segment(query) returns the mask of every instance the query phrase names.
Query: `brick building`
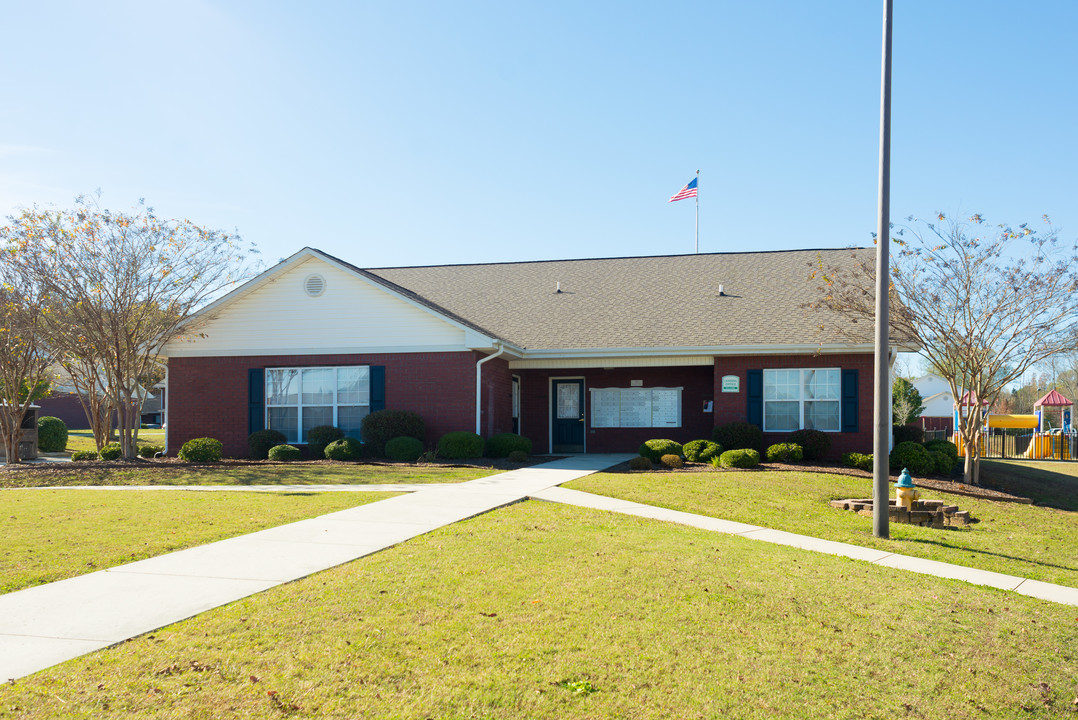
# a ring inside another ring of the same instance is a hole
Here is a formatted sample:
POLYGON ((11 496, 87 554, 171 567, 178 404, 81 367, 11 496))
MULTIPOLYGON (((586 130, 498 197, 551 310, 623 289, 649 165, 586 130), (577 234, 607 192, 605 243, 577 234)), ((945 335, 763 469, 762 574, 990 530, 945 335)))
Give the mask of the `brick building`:
POLYGON ((307 247, 201 311, 197 331, 168 345, 168 447, 173 454, 190 437, 211 436, 223 441, 226 455, 245 456, 247 434, 266 427, 282 430, 292 443, 302 444, 310 427, 331 424, 358 438, 361 417, 380 408, 412 409, 425 419, 430 445, 448 431, 517 432, 532 439, 536 453, 633 451, 643 440, 665 436, 682 442, 711 435, 713 426, 741 419, 761 425, 769 444, 804 426, 833 433, 833 453, 872 449, 872 330, 840 316, 806 307, 817 287, 809 278, 812 267, 854 262, 871 250, 813 250, 370 269, 362 269, 307 247))

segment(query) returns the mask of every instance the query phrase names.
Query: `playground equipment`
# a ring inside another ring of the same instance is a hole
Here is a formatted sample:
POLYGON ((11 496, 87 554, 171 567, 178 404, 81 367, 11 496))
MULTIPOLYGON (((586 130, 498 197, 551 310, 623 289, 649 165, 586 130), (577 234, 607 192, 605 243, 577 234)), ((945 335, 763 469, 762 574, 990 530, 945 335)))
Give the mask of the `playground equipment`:
MULTIPOLYGON (((1069 460, 1078 459, 1078 435, 1072 425, 1073 403, 1054 388, 1034 404, 1034 415, 985 414, 984 425, 980 440, 981 457, 1018 457, 1030 459, 1046 459, 1069 460), (1059 426, 1053 427, 1047 412, 1048 408, 1059 408, 1059 426), (1009 429, 1026 429, 1032 432, 1019 435, 1002 432, 1009 429)), ((953 440, 959 450, 959 454, 964 454, 962 439, 956 430, 953 440)), ((973 404, 968 392, 962 399, 961 407, 973 404)), ((955 427, 958 427, 959 404, 955 405, 955 427)))

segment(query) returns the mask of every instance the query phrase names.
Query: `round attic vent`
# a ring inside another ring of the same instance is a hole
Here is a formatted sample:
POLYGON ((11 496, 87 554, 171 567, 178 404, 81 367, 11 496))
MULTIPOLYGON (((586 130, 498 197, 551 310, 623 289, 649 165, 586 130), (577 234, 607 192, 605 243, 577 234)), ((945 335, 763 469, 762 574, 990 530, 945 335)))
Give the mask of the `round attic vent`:
POLYGON ((313 274, 306 277, 304 281, 304 289, 307 295, 311 297, 318 297, 325 291, 325 280, 321 275, 313 274))

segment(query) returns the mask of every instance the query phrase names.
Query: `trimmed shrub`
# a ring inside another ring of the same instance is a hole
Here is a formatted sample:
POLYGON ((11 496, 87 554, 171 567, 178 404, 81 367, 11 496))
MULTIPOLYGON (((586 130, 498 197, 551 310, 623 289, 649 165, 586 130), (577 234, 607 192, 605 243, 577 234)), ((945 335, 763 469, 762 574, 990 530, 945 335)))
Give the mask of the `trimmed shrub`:
POLYGON ((267 459, 269 450, 273 447, 287 443, 287 437, 282 433, 276 430, 267 429, 251 433, 248 437, 247 441, 250 452, 251 459, 262 460, 267 459))
POLYGON ((445 434, 438 442, 437 448, 438 456, 449 459, 461 459, 482 457, 484 449, 484 440, 478 434, 467 431, 456 431, 445 434))
POLYGON ((802 461, 803 457, 803 450, 801 446, 795 443, 779 443, 770 446, 766 452, 766 457, 768 462, 794 463, 802 461))
POLYGON ((143 458, 150 459, 154 458, 157 453, 161 453, 164 451, 164 447, 160 445, 147 444, 138 446, 138 455, 143 458))
POLYGON ((890 455, 890 469, 897 472, 906 469, 914 476, 932 473, 935 469, 935 462, 926 448, 919 443, 908 441, 896 445, 890 455))
POLYGON ((725 468, 750 468, 758 466, 760 461, 760 456, 757 450, 749 448, 742 448, 723 452, 719 459, 721 466, 725 468))
POLYGON ((272 447, 268 452, 268 459, 272 461, 277 461, 282 462, 299 460, 302 454, 299 448, 286 444, 283 444, 272 447))
POLYGON ((512 452, 517 451, 521 451, 530 456, 532 449, 532 441, 528 438, 512 433, 501 433, 488 438, 485 445, 485 456, 491 458, 499 458, 506 457, 512 452))
POLYGON ((935 469, 935 473, 946 476, 951 475, 957 462, 950 454, 945 451, 939 450, 928 450, 929 454, 933 460, 935 469))
POLYGON ((121 445, 118 443, 110 443, 101 448, 99 455, 101 460, 112 461, 119 459, 123 453, 121 445))
POLYGON ((668 454, 661 456, 660 460, 661 464, 667 468, 674 469, 678 469, 684 467, 684 462, 679 455, 668 454))
POLYGON ((845 466, 860 469, 869 472, 873 472, 873 455, 854 452, 847 452, 842 455, 842 464, 845 466))
POLYGON ((899 443, 907 442, 924 443, 924 432, 922 428, 912 425, 895 425, 893 428, 893 437, 896 448, 899 443))
POLYGON ((752 449, 757 450, 763 446, 763 434, 761 429, 756 425, 746 422, 732 422, 715 428, 713 432, 713 440, 727 450, 746 449, 752 449))
POLYGON ((191 439, 185 443, 178 452, 178 457, 187 462, 215 462, 221 460, 223 446, 220 440, 207 437, 191 439))
POLYGON ((99 460, 98 452, 91 450, 80 450, 72 453, 71 458, 72 461, 84 461, 99 460))
POLYGON ((367 445, 372 455, 381 457, 385 452, 385 444, 390 440, 397 437, 412 437, 422 441, 425 437, 425 426, 421 417, 416 412, 386 409, 371 413, 363 418, 361 425, 361 434, 364 444, 367 445))
POLYGON ((43 452, 61 452, 66 448, 68 437, 68 430, 66 425, 61 419, 50 416, 38 418, 38 442, 39 450, 43 452))
POLYGON ((385 448, 385 453, 388 458, 400 462, 416 462, 424 452, 423 442, 413 437, 403 436, 402 437, 394 438, 387 442, 385 448))
POLYGON ((692 462, 706 463, 710 461, 712 457, 716 457, 722 454, 723 447, 709 440, 700 439, 691 441, 683 446, 683 453, 686 460, 692 462))
POLYGON ((629 465, 630 470, 652 470, 652 463, 648 458, 641 456, 630 458, 629 465))
POLYGON ((793 443, 801 446, 804 460, 812 461, 821 459, 827 456, 831 449, 832 442, 830 437, 827 433, 813 429, 803 429, 791 433, 787 439, 787 443, 793 443))
POLYGON ((519 463, 523 463, 528 461, 530 454, 522 450, 513 450, 508 454, 507 458, 510 462, 519 463))
POLYGON ((341 439, 334 441, 327 445, 324 451, 324 456, 328 459, 338 461, 353 461, 361 459, 364 455, 364 445, 357 440, 353 438, 346 437, 341 439))
POLYGON ((639 455, 646 458, 653 463, 659 463, 663 455, 674 454, 680 456, 683 451, 682 445, 672 440, 666 439, 652 439, 644 442, 640 447, 638 451, 639 455))
POLYGON ((327 425, 325 426, 317 426, 307 431, 306 435, 308 451, 313 459, 320 459, 325 457, 325 449, 330 443, 344 438, 344 432, 339 428, 327 425))
POLYGON ((959 455, 957 446, 952 442, 945 440, 938 440, 925 443, 925 448, 931 452, 936 451, 941 451, 946 453, 951 457, 953 461, 952 465, 957 464, 959 460, 959 455))

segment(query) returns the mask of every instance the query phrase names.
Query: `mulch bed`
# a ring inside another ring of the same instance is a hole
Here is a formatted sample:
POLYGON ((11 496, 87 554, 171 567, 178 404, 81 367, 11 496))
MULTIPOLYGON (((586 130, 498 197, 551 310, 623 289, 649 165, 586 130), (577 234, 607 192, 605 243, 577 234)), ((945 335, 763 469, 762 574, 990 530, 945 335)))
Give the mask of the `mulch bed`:
MULTIPOLYGON (((869 478, 873 477, 872 473, 838 464, 820 463, 787 464, 779 463, 762 463, 755 468, 747 469, 725 468, 715 468, 707 463, 686 463, 684 467, 676 470, 661 467, 651 470, 636 471, 629 468, 629 463, 625 462, 604 471, 610 473, 651 473, 746 472, 767 472, 772 471, 833 474, 869 478)), ((1033 500, 983 486, 968 485, 958 481, 941 478, 918 477, 913 479, 916 486, 959 495, 997 501, 1032 504, 1033 500)), ((898 475, 892 475, 888 477, 893 485, 898 479, 898 475)))

